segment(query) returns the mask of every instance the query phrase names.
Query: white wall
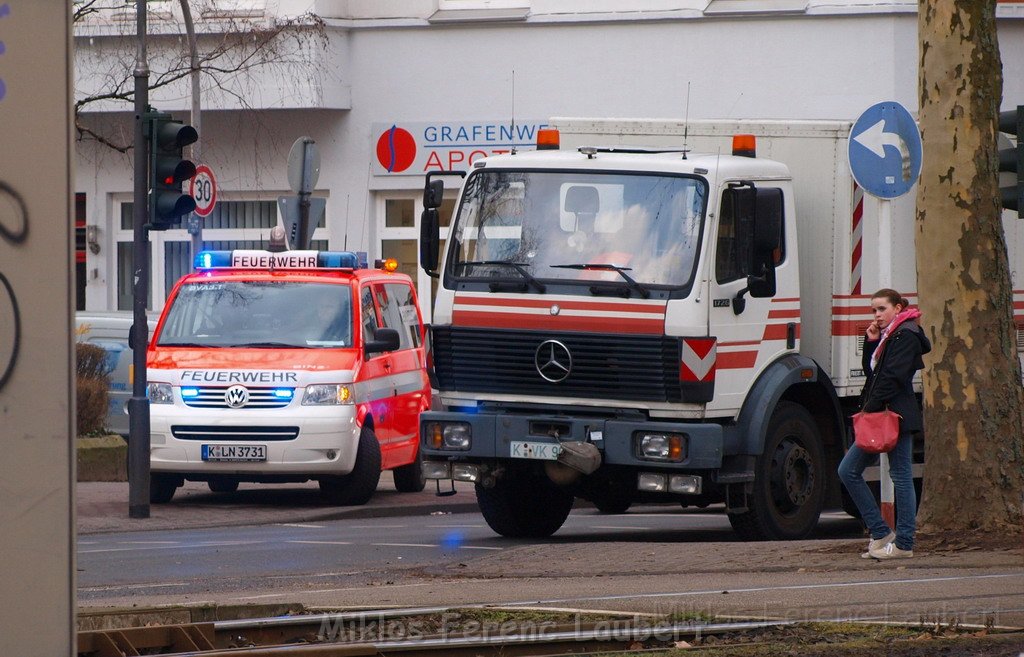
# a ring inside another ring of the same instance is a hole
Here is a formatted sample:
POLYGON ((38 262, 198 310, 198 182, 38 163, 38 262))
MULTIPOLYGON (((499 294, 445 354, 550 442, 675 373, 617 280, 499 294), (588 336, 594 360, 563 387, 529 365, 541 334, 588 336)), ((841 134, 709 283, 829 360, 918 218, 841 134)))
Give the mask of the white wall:
MULTIPOLYGON (((409 4, 416 15, 390 21, 380 15, 401 10, 399 3, 384 3, 377 14, 362 0, 316 3, 344 17, 329 26, 332 61, 323 86, 325 96, 350 86, 350 109, 315 109, 324 106, 308 100, 296 104, 306 109, 204 112, 201 136, 205 161, 215 167, 223 199, 242 192, 259 192, 270 198, 287 191, 284 160, 293 139, 305 134, 315 138, 323 156, 319 188, 329 195, 327 214, 333 248, 341 248, 347 225, 350 249, 367 249, 375 257, 375 209, 367 190, 420 189, 420 176, 371 176, 373 149, 371 124, 388 122, 508 120, 512 113, 512 74, 515 70, 515 116, 520 119, 572 116, 683 118, 688 108, 691 119, 853 119, 879 100, 896 100, 917 111, 917 17, 908 3, 867 3, 860 13, 823 13, 822 3, 810 3, 818 15, 727 16, 693 19, 643 20, 624 14, 600 20, 563 13, 574 6, 569 0, 534 1, 534 9, 548 8, 552 13, 518 23, 431 25, 425 19, 434 9, 433 0, 409 4)), ((89 221, 106 229, 118 218, 109 216, 111 193, 131 194, 131 161, 88 144, 79 144, 77 185, 89 195, 89 221)), ((1004 19, 998 22, 1004 69, 1006 108, 1024 101, 1024 20, 1004 19)), ((88 308, 112 308, 111 271, 115 265, 110 247, 89 256, 88 308)), ((680 9, 694 3, 679 1, 680 9)))

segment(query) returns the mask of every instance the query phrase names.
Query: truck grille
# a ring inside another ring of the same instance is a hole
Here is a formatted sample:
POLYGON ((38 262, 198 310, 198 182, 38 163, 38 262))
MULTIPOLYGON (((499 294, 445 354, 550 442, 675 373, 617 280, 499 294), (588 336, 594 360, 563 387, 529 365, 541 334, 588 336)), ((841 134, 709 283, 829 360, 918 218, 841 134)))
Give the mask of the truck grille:
POLYGON ((299 433, 299 427, 295 426, 214 426, 192 425, 173 425, 171 429, 172 435, 180 440, 215 441, 284 441, 296 439, 299 433))
POLYGON ((639 401, 681 401, 679 340, 673 337, 555 332, 539 332, 445 326, 432 328, 433 363, 440 386, 443 390, 586 398, 608 398, 639 401), (554 384, 539 375, 535 360, 538 349, 547 340, 556 340, 564 345, 572 355, 572 370, 565 379, 554 384))
MULTIPOLYGON (((229 406, 225 398, 226 387, 192 387, 198 390, 198 395, 182 399, 188 407, 205 408, 215 408, 239 410, 252 409, 270 409, 286 407, 293 400, 291 396, 281 397, 276 394, 281 388, 248 388, 249 397, 244 406, 236 408, 229 406)), ((294 396, 294 390, 289 391, 294 396)), ((184 389, 191 386, 183 386, 184 389)))

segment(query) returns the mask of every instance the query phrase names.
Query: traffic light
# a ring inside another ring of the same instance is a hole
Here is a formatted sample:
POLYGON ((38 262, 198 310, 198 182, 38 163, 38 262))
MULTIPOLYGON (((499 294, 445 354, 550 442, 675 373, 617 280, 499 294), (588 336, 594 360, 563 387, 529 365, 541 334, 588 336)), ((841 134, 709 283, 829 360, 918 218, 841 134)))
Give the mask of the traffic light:
POLYGON ((173 120, 170 114, 158 112, 149 112, 147 121, 150 150, 149 185, 149 229, 154 230, 165 230, 179 223, 182 217, 195 210, 196 204, 192 197, 182 192, 182 183, 196 175, 196 165, 183 157, 183 148, 197 141, 198 133, 193 127, 173 120))
POLYGON ((1008 184, 1001 183, 1001 204, 1004 209, 1016 210, 1019 218, 1024 215, 1024 172, 1024 104, 1013 110, 999 113, 999 131, 1015 136, 1015 146, 1000 148, 999 153, 999 172, 1016 172, 1016 180, 1008 184))

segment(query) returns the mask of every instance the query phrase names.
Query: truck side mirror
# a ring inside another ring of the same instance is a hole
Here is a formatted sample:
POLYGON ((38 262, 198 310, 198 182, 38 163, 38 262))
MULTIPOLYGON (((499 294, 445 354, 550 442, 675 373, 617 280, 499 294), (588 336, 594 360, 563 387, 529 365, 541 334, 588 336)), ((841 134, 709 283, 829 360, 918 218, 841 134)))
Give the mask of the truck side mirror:
POLYGON ((756 192, 753 247, 755 252, 772 252, 779 248, 781 243, 783 207, 783 197, 782 190, 778 188, 758 188, 756 192))
POLYGON ((375 353, 384 352, 395 351, 399 349, 401 343, 399 334, 396 329, 384 327, 379 327, 374 332, 374 338, 366 342, 364 346, 364 350, 367 355, 375 353))
POLYGON ((428 208, 435 209, 441 206, 443 199, 444 184, 442 180, 430 180, 428 179, 424 187, 423 204, 424 208, 428 208))
POLYGON ((439 214, 436 208, 425 208, 421 214, 420 227, 420 263, 425 272, 436 276, 439 254, 439 214))
POLYGON ((776 252, 781 246, 782 233, 783 199, 782 189, 777 188, 757 188, 756 193, 756 210, 753 231, 753 246, 751 275, 747 277, 750 296, 756 298, 772 297, 776 294, 775 257, 776 252))

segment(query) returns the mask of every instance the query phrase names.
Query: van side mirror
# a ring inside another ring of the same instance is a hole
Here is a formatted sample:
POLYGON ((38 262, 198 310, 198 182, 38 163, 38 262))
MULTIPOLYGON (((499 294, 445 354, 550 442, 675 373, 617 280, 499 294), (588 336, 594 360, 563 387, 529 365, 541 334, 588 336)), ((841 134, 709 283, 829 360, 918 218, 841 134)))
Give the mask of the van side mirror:
POLYGON ((367 355, 375 353, 394 351, 399 350, 401 342, 399 334, 396 329, 384 327, 380 327, 375 330, 373 339, 365 342, 364 350, 367 355))

